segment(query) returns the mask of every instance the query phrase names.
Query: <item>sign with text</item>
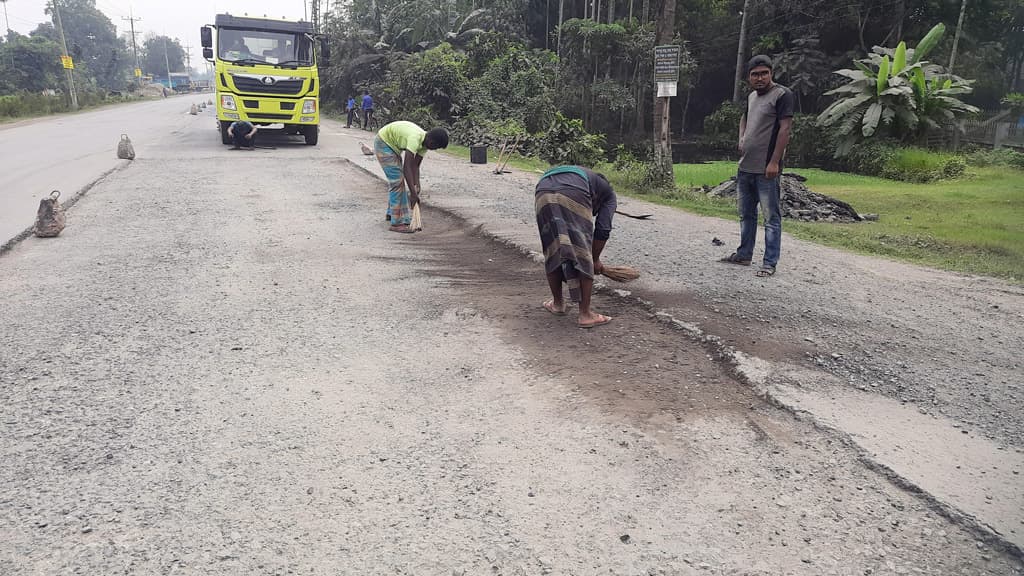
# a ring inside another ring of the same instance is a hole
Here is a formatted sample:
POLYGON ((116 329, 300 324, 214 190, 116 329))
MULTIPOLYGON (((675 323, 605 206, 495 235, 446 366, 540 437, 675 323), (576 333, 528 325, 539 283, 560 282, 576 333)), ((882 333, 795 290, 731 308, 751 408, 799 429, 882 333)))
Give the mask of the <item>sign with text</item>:
POLYGON ((62 65, 64 69, 74 69, 74 65, 73 60, 71 56, 61 56, 62 65))
POLYGON ((654 47, 655 71, 655 82, 678 82, 679 78, 679 64, 681 47, 677 45, 664 45, 654 47))

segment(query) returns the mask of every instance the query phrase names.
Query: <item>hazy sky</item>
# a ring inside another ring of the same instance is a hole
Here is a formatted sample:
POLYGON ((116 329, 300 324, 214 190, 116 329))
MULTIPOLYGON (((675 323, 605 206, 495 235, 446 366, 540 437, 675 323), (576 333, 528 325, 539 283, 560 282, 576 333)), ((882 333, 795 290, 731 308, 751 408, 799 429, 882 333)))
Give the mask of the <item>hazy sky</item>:
MULTIPOLYGON (((192 66, 199 71, 204 69, 198 29, 205 24, 212 24, 216 14, 225 12, 238 15, 264 16, 280 18, 299 19, 305 16, 305 0, 96 0, 96 7, 106 14, 117 27, 119 36, 128 29, 130 23, 121 19, 129 17, 130 12, 142 20, 136 23, 136 32, 141 31, 140 42, 145 34, 152 32, 179 38, 183 46, 191 43, 192 66)), ((44 12, 47 0, 6 0, 10 29, 26 34, 32 30, 41 22, 48 21, 48 16, 44 12)))

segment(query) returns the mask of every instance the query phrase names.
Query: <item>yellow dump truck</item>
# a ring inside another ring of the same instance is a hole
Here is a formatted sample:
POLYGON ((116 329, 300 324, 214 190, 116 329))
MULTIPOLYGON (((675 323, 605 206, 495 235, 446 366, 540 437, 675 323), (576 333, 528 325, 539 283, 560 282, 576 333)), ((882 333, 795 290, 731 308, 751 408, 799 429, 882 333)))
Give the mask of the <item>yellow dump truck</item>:
POLYGON ((231 123, 237 120, 245 120, 260 126, 282 124, 285 134, 303 135, 307 145, 316 145, 318 141, 320 114, 319 94, 321 86, 317 67, 326 65, 327 47, 325 39, 316 35, 310 22, 234 16, 220 13, 215 19, 215 24, 202 27, 201 34, 204 57, 215 65, 216 112, 222 143, 231 144, 227 131, 231 123))

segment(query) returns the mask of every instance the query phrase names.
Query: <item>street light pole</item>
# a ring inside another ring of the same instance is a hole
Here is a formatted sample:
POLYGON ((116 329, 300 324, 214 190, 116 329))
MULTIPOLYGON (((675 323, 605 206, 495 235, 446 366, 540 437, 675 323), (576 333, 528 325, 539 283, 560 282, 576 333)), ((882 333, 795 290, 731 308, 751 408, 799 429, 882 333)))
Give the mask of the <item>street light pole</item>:
MULTIPOLYGON (((59 9, 59 5, 57 0, 53 0, 53 5, 58 27, 60 34, 62 43, 63 55, 65 58, 69 57, 65 36, 59 9)), ((73 69, 69 68, 65 68, 66 77, 68 82, 71 99, 71 105, 73 110, 78 110, 78 102, 74 84, 73 69)))

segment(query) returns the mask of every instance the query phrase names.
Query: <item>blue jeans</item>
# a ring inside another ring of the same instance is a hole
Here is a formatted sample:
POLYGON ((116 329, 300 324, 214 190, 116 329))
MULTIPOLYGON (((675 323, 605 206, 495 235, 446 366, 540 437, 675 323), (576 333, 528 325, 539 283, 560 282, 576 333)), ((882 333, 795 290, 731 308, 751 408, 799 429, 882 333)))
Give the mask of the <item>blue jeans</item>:
POLYGON ((781 248, 781 218, 779 177, 768 179, 762 174, 756 174, 739 171, 737 175, 738 193, 738 205, 741 227, 741 243, 736 252, 738 258, 745 260, 752 260, 756 237, 759 203, 764 214, 765 226, 765 249, 763 266, 775 267, 779 259, 781 248))

